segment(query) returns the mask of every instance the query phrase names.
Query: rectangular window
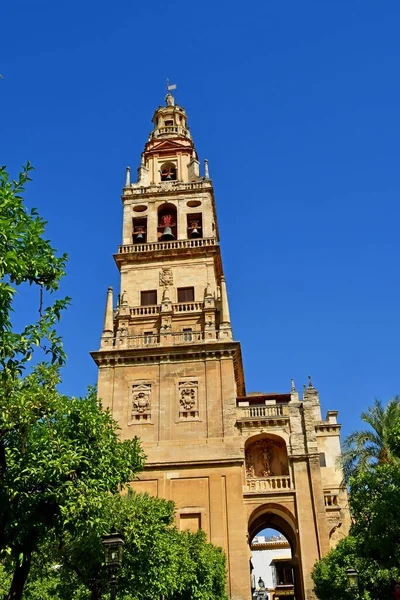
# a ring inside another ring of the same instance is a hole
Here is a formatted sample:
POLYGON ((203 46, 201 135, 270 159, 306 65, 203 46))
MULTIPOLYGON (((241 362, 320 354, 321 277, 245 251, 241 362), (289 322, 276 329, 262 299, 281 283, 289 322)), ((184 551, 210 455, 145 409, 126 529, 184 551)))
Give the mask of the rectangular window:
POLYGON ((142 291, 141 294, 141 306, 157 305, 157 290, 152 290, 150 291, 142 291))
POLYGON ((178 301, 179 303, 184 302, 193 302, 194 300, 194 287, 188 287, 184 288, 178 288, 178 301))
POLYGON ((319 461, 320 467, 326 467, 326 458, 325 453, 320 453, 319 456, 319 461))
POLYGON ((165 126, 173 126, 173 120, 166 120, 165 122, 165 126))
POLYGON ((285 585, 293 585, 293 575, 292 566, 290 561, 278 561, 275 563, 276 577, 276 586, 285 585))

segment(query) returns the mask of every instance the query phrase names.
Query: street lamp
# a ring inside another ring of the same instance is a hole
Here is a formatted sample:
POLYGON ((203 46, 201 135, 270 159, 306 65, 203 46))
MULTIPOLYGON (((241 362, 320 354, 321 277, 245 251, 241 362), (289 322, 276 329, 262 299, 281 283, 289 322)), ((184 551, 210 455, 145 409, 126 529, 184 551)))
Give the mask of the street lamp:
POLYGON ((117 533, 103 536, 102 541, 105 553, 105 564, 110 574, 111 578, 110 582, 111 592, 110 596, 111 600, 115 600, 116 598, 117 587, 116 574, 122 563, 124 540, 122 535, 117 533))
POLYGON ((350 591, 355 592, 358 590, 359 584, 359 578, 358 573, 355 569, 351 568, 350 568, 346 570, 346 574, 348 583, 348 587, 350 591))

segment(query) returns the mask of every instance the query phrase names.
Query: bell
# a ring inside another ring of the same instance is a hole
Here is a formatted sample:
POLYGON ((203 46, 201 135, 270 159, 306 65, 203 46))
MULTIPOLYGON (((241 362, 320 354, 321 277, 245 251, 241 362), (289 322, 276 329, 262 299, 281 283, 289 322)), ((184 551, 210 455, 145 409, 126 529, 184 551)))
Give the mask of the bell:
POLYGON ((136 234, 136 241, 140 242, 144 241, 144 237, 143 232, 142 233, 141 231, 136 234))
POLYGON ((167 226, 164 229, 164 230, 160 239, 164 241, 173 240, 175 236, 173 235, 171 227, 167 226))
POLYGON ((191 238, 196 238, 201 237, 199 230, 197 228, 193 228, 190 235, 191 238))
POLYGON ((170 172, 169 172, 166 178, 166 180, 171 180, 172 179, 171 174, 170 172))

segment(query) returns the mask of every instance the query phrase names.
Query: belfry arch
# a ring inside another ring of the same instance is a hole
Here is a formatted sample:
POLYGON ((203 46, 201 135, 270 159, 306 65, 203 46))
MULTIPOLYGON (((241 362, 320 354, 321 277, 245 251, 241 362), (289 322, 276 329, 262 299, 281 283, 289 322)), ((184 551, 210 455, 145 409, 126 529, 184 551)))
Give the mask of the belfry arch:
POLYGON ((284 536, 289 543, 291 551, 293 572, 294 576, 294 595, 296 600, 305 600, 304 592, 302 584, 302 570, 297 525, 295 517, 291 511, 286 507, 277 503, 265 503, 253 508, 248 518, 248 533, 249 547, 255 536, 265 529, 275 529, 284 536))

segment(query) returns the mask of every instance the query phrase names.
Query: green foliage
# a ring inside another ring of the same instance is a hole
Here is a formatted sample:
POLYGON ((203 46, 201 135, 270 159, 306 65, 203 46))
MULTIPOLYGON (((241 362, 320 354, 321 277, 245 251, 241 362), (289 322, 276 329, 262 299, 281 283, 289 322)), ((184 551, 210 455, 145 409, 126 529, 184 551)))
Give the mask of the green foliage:
MULTIPOLYGON (((32 529, 37 540, 50 526, 71 527, 76 528, 82 520, 86 528, 93 510, 101 508, 102 492, 118 493, 125 482, 134 478, 135 474, 143 466, 143 459, 137 439, 119 442, 116 424, 107 412, 103 411, 93 389, 83 398, 69 398, 58 394, 54 387, 43 391, 51 402, 51 408, 40 419, 23 430, 17 430, 8 436, 5 451, 7 469, 4 477, 2 494, 8 498, 8 508, 12 517, 6 520, 6 526, 3 532, 3 544, 14 549, 15 554, 32 539, 32 529)), ((43 390, 42 385, 35 380, 36 370, 29 377, 32 389, 43 390)))
POLYGON ((9 600, 94 600, 108 593, 108 578, 103 561, 102 535, 117 529, 126 536, 125 557, 119 578, 121 599, 134 600, 166 597, 171 600, 225 600, 225 558, 221 550, 207 543, 203 533, 179 533, 174 524, 174 506, 165 500, 132 494, 122 497, 119 493, 143 466, 144 457, 137 439, 120 442, 118 428, 108 412, 104 411, 92 388, 84 398, 70 398, 60 394, 57 389, 60 379, 59 369, 66 359, 55 325, 69 302, 67 297, 43 308, 43 290, 49 293, 56 291, 65 269, 66 256, 57 257, 56 252, 44 237, 45 223, 34 209, 28 212, 21 197, 31 169, 28 163, 17 181, 10 181, 4 167, 0 171, 0 591, 9 600), (38 287, 39 295, 39 320, 18 332, 13 331, 11 320, 16 289, 24 283, 38 287), (33 355, 35 366, 28 369, 33 355))
POLYGON ((185 531, 180 534, 184 544, 185 552, 184 558, 185 572, 180 574, 183 579, 181 589, 178 589, 173 596, 174 600, 208 600, 219 599, 223 600, 227 599, 226 590, 226 559, 222 549, 206 543, 205 533, 200 530, 194 534, 185 531))
POLYGON ((38 322, 26 326, 20 334, 12 331, 11 314, 13 310, 12 305, 17 286, 26 283, 37 286, 51 293, 57 290, 60 280, 65 273, 67 258, 65 254, 60 257, 56 257, 56 251, 44 237, 46 222, 40 217, 35 209, 28 211, 24 205, 22 196, 32 168, 28 163, 19 176, 18 181, 11 180, 4 167, 0 167, 0 373, 2 386, 12 386, 16 376, 21 375, 36 348, 40 346, 50 358, 53 364, 63 364, 65 357, 60 339, 56 334, 54 327, 63 309, 67 306, 69 299, 55 301, 52 306, 44 308, 40 305, 41 317, 38 322))
POLYGON ((361 415, 362 420, 369 425, 369 429, 354 432, 347 437, 344 442, 343 461, 343 467, 345 479, 348 484, 350 477, 370 470, 370 468, 379 464, 396 462, 400 460, 400 397, 395 396, 384 408, 380 401, 376 399, 372 407, 368 407, 361 415))
POLYGON ((123 563, 118 575, 118 597, 124 600, 140 600, 164 597, 173 600, 226 600, 225 584, 226 580, 225 557, 221 549, 207 543, 204 532, 191 533, 178 531, 174 524, 174 505, 162 499, 140 494, 129 493, 125 496, 106 494, 102 503, 101 518, 90 520, 86 527, 68 531, 64 530, 47 537, 33 563, 31 573, 24 592, 23 600, 35 600, 39 597, 43 600, 92 600, 109 595, 109 577, 103 562, 104 552, 101 541, 101 535, 115 530, 123 533, 125 540, 123 563))
POLYGON ((384 407, 379 400, 375 400, 374 405, 361 414, 363 421, 369 425, 369 429, 364 431, 356 431, 346 438, 344 446, 344 465, 345 477, 350 487, 349 502, 353 520, 348 537, 344 539, 324 558, 315 565, 313 572, 313 578, 317 595, 321 600, 346 600, 355 597, 347 591, 346 568, 355 568, 359 574, 360 588, 358 599, 386 600, 392 596, 393 581, 400 579, 400 503, 400 397, 396 396, 384 407))
POLYGON ((4 167, 0 169, 0 475, 0 556, 6 569, 13 574, 8 598, 20 599, 38 545, 52 532, 85 529, 101 514, 102 504, 109 493, 118 493, 126 482, 134 478, 136 472, 142 468, 144 458, 137 440, 119 442, 117 425, 101 407, 93 389, 82 399, 68 398, 58 393, 57 386, 60 380, 59 367, 66 362, 61 340, 54 328, 68 302, 68 298, 56 301, 50 306, 43 308, 43 290, 49 293, 56 291, 65 269, 66 254, 58 258, 49 241, 44 238, 45 224, 34 209, 28 212, 21 196, 31 168, 28 163, 17 181, 10 181, 4 167), (11 320, 16 289, 24 283, 37 286, 39 294, 39 321, 26 326, 21 333, 13 331, 11 320), (27 368, 34 354, 36 364, 32 369, 27 368))
POLYGON ((387 463, 379 466, 375 469, 361 474, 351 481, 350 499, 354 522, 351 529, 351 534, 362 540, 363 555, 377 561, 388 568, 397 568, 400 564, 400 469, 399 465, 387 463))
POLYGON ((324 558, 315 565, 313 573, 316 595, 322 600, 350 600, 352 596, 347 589, 346 569, 351 567, 358 571, 360 583, 360 598, 367 600, 386 600, 391 597, 391 582, 400 578, 400 550, 398 542, 400 534, 400 469, 398 464, 385 463, 352 478, 350 482, 350 504, 354 521, 351 527, 349 536, 345 538, 324 558))

